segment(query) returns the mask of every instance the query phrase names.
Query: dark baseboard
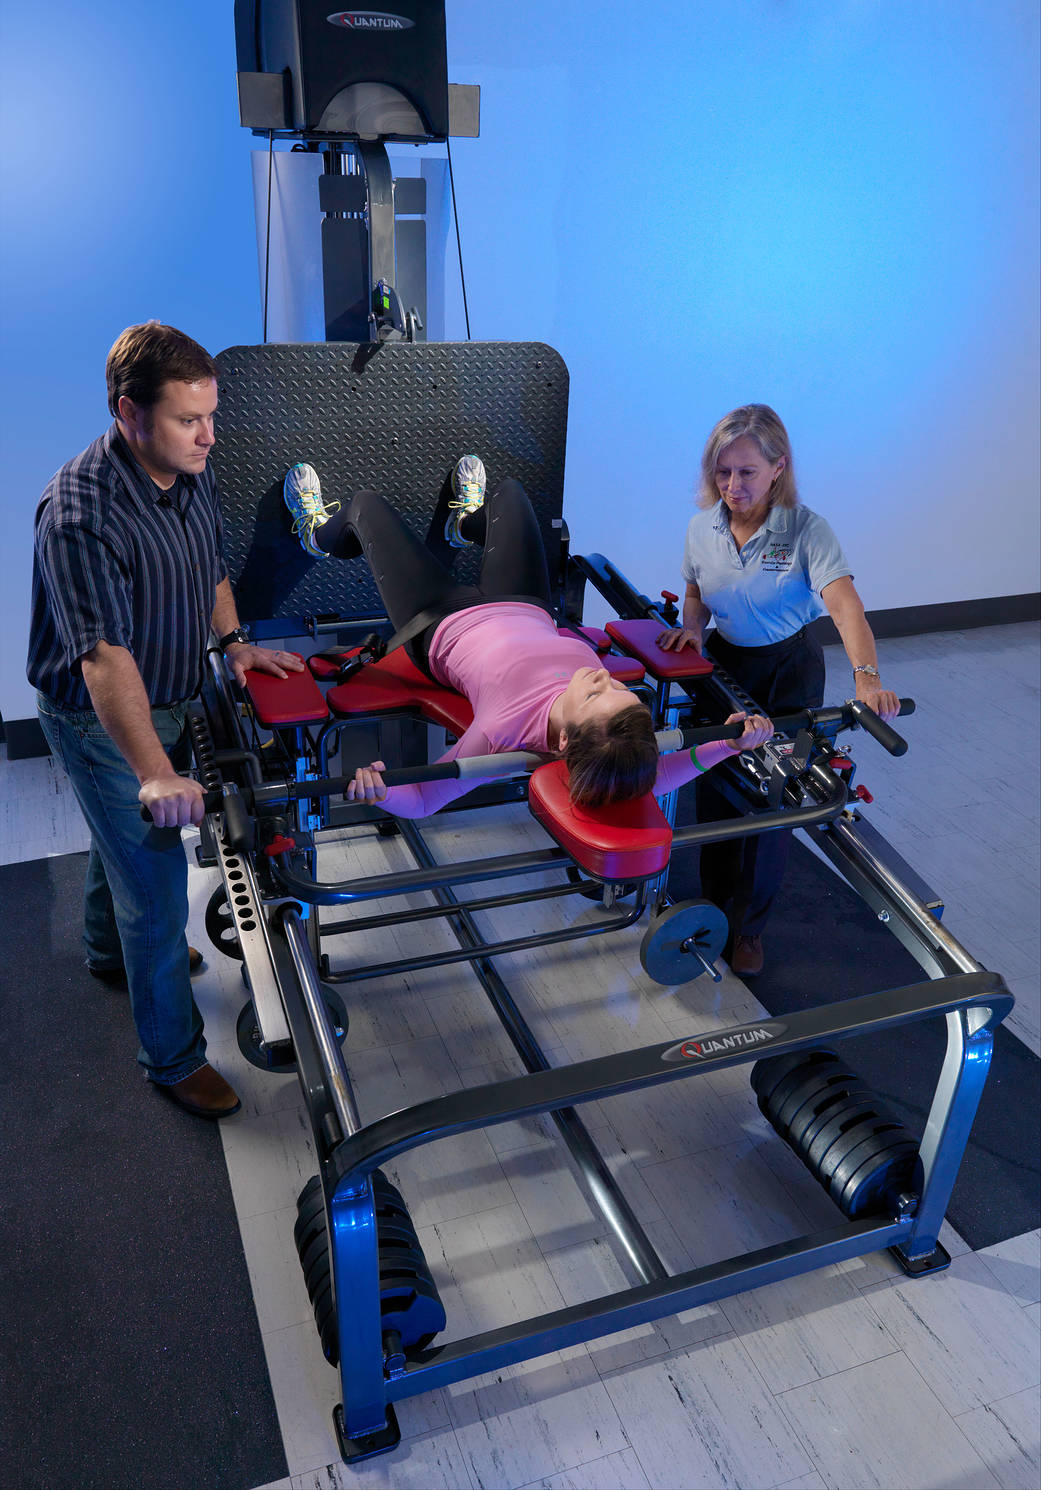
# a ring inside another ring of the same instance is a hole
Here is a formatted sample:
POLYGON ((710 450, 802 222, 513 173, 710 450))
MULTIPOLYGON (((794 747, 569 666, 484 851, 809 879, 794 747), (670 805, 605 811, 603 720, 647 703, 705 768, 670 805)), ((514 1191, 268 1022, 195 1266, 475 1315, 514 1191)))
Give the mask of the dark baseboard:
MULTIPOLYGON (((1041 591, 1026 594, 868 611, 868 621, 877 640, 929 633, 973 629, 981 627, 1041 620, 1041 591)), ((826 616, 812 623, 811 629, 823 646, 838 644, 839 636, 833 622, 826 616)))
POLYGON ((25 719, 3 721, 3 736, 6 743, 8 761, 49 755, 49 748, 37 717, 25 719))
MULTIPOLYGON (((872 611, 867 614, 875 637, 881 639, 1041 620, 1041 593, 1036 593, 872 611)), ((0 721, 9 761, 47 755, 49 750, 37 718, 0 721)), ((830 617, 824 617, 812 623, 811 629, 824 646, 839 643, 838 634, 830 617)))

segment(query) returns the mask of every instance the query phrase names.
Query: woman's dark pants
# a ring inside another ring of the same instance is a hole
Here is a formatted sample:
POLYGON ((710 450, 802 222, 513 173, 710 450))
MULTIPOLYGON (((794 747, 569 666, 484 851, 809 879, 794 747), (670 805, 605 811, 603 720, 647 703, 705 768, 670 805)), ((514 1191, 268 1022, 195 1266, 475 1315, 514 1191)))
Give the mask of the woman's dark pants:
MULTIPOLYGON (((329 554, 344 559, 365 554, 391 623, 397 631, 425 610, 437 612, 439 617, 405 648, 425 671, 429 642, 440 620, 456 611, 496 600, 521 598, 552 611, 551 589, 544 546, 533 509, 520 483, 508 478, 487 497, 483 508, 463 520, 463 536, 484 546, 478 586, 460 584, 439 557, 416 536, 384 498, 372 490, 355 493, 339 513, 316 531, 319 543, 329 554)), ((454 551, 444 544, 443 554, 450 563, 454 551)))
MULTIPOLYGON (((726 911, 735 934, 760 935, 766 924, 784 874, 792 837, 790 830, 778 830, 704 846, 699 857, 702 894, 726 911)), ((734 647, 713 630, 706 639, 705 652, 738 682, 762 710, 772 716, 823 704, 825 667, 821 645, 804 630, 783 642, 759 648, 734 647)), ((712 783, 712 774, 699 778, 696 787, 696 806, 698 823, 740 815, 712 783)))

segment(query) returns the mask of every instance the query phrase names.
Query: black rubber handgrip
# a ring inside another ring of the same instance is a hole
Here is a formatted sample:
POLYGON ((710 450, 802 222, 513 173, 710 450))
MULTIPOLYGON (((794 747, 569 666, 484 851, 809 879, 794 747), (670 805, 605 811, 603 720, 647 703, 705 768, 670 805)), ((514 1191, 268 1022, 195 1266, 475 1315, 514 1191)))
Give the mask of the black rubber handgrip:
POLYGON ((224 829, 225 841, 234 852, 245 855, 252 849, 254 840, 254 822, 241 795, 231 791, 223 797, 224 829))
MULTIPOLYGON (((865 731, 873 736, 892 756, 899 757, 907 752, 908 744, 890 725, 865 703, 851 700, 850 709, 855 720, 865 731)), ((901 700, 900 714, 913 712, 914 705, 912 700, 901 700), (910 704, 909 708, 905 710, 904 704, 910 704)))

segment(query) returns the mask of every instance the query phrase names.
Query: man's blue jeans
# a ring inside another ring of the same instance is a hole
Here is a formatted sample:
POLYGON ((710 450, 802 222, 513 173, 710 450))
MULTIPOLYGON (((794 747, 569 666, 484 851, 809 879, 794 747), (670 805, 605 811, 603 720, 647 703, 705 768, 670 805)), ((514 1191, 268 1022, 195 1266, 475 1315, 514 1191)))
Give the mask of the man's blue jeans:
MULTIPOLYGON (((206 1063, 203 1023, 191 992, 185 931, 187 920, 187 863, 178 828, 160 828, 142 819, 136 776, 92 710, 69 710, 38 694, 39 719, 51 749, 67 773, 91 832, 85 896, 84 937, 88 966, 101 969, 125 967, 132 1011, 141 1046, 138 1058, 151 1080, 166 1085, 182 1080, 206 1063)), ((182 769, 188 760, 184 704, 151 710, 153 724, 176 769, 182 769)))

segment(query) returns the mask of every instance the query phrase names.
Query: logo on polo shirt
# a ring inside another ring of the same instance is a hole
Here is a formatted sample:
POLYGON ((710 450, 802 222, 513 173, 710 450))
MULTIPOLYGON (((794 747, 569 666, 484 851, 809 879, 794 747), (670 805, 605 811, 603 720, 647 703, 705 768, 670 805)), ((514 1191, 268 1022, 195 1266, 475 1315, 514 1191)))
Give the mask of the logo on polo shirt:
POLYGON ((791 568, 794 549, 792 543, 774 539, 767 547, 764 553, 761 565, 762 570, 769 572, 787 572, 791 568))
POLYGON ((385 32, 390 31, 402 31, 414 27, 414 20, 388 13, 361 11, 349 11, 329 14, 326 18, 329 24, 350 29, 385 32))

